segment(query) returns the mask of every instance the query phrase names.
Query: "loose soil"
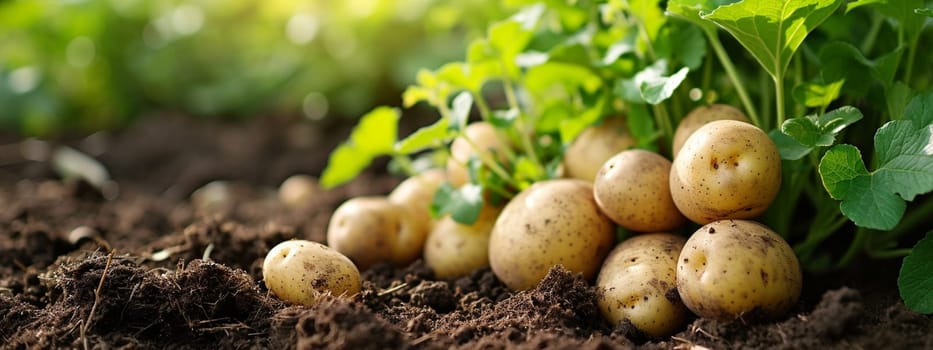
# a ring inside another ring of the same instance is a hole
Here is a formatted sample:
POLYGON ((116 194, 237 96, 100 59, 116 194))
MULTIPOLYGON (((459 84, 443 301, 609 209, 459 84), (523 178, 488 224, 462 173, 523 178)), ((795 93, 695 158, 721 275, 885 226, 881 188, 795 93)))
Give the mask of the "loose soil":
POLYGON ((895 281, 899 261, 864 261, 847 270, 828 275, 806 275, 804 294, 792 314, 772 322, 693 320, 683 331, 666 339, 648 339, 628 325, 612 326, 602 319, 595 304, 595 289, 583 278, 556 267, 533 291, 511 292, 486 268, 456 280, 437 280, 420 261, 408 266, 377 265, 364 272, 363 292, 352 298, 327 298, 312 307, 290 306, 271 296, 261 282, 261 260, 269 249, 280 241, 295 238, 323 241, 330 212, 345 199, 360 195, 387 193, 400 180, 375 170, 352 183, 320 194, 304 207, 288 209, 275 198, 275 186, 290 174, 320 174, 329 151, 348 131, 347 123, 317 124, 264 117, 240 125, 164 116, 151 118, 122 131, 57 141, 94 156, 106 166, 119 189, 102 191, 84 182, 59 179, 49 163, 23 159, 20 139, 11 135, 0 138, 0 208, 0 349, 45 348, 275 348, 330 349, 633 349, 831 348, 894 349, 933 348, 933 318, 908 311, 898 299, 895 281), (221 204, 196 205, 188 198, 192 191, 213 180, 225 180, 221 204))

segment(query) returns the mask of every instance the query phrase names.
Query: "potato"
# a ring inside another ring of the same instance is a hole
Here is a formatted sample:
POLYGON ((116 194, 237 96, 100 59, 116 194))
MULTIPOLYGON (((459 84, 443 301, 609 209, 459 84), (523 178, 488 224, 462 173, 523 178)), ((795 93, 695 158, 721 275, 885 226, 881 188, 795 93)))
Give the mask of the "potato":
POLYGON ((274 295, 290 303, 308 305, 315 304, 320 296, 327 293, 338 296, 351 296, 357 294, 360 290, 360 274, 357 268, 347 257, 324 245, 314 242, 302 240, 292 240, 279 243, 265 257, 262 268, 263 279, 266 286, 274 295))
POLYGON ((440 220, 429 235, 424 247, 424 259, 426 264, 434 273, 437 278, 455 278, 465 276, 475 270, 489 266, 489 249, 490 233, 501 210, 499 206, 486 205, 483 208, 477 221, 471 225, 460 224, 453 220, 449 215, 440 220))
POLYGON ((672 153, 675 159, 687 138, 691 135, 698 129, 709 122, 717 120, 734 120, 748 123, 749 119, 738 109, 729 105, 719 104, 715 104, 708 106, 701 106, 694 109, 685 117, 679 123, 673 137, 672 153))
POLYGON ((689 138, 673 163, 670 176, 671 195, 677 207, 687 218, 701 225, 721 219, 745 219, 757 217, 768 208, 780 189, 781 179, 781 160, 774 142, 763 131, 748 123, 729 120, 712 121, 700 128, 689 138))
POLYGON ((521 192, 506 205, 496 222, 490 237, 489 256, 492 269, 496 276, 512 290, 525 290, 533 287, 544 278, 552 267, 559 264, 569 271, 580 273, 587 279, 594 277, 603 259, 612 247, 614 238, 614 224, 601 213, 594 200, 591 183, 578 179, 560 179, 538 182, 521 192))
POLYGON ((738 220, 721 220, 704 225, 690 237, 680 255, 677 267, 677 287, 682 300, 687 307, 701 317, 722 320, 733 320, 755 310, 761 314, 755 317, 774 318, 782 316, 794 306, 800 294, 802 283, 802 276, 798 261, 791 247, 779 236, 769 228, 754 221, 738 220))
POLYGON ((614 155, 635 145, 635 140, 627 131, 624 118, 606 118, 602 124, 585 129, 571 144, 565 152, 563 162, 566 177, 580 179, 592 182, 600 169, 601 165, 614 155))
POLYGON ((659 154, 643 150, 628 150, 615 155, 603 164, 594 182, 594 194, 596 202, 604 213, 616 223, 629 230, 640 232, 656 232, 673 230, 683 225, 687 220, 679 211, 671 198, 669 180, 670 176, 671 162, 659 154))
POLYGON ((503 140, 498 137, 495 127, 486 122, 477 122, 468 125, 464 130, 466 138, 462 136, 455 138, 450 147, 450 157, 447 163, 447 177, 449 182, 455 187, 459 187, 469 182, 469 174, 466 165, 472 156, 481 157, 470 143, 472 141, 476 148, 484 152, 492 153, 497 160, 504 161, 505 157, 504 150, 510 146, 503 140))
POLYGON ((281 202, 290 207, 300 207, 308 205, 313 198, 321 192, 320 186, 317 180, 313 176, 299 174, 291 176, 282 182, 278 190, 278 197, 281 202))
POLYGON ((686 239, 669 233, 650 233, 632 237, 614 248, 603 264, 596 282, 598 293, 597 303, 604 317, 615 326, 626 319, 640 331, 651 337, 663 337, 674 333, 685 324, 689 312, 676 295, 676 272, 678 257, 686 239))
POLYGON ((376 263, 386 261, 401 266, 409 264, 420 256, 427 231, 422 225, 421 221, 414 217, 405 207, 391 202, 385 197, 359 197, 348 200, 335 210, 328 227, 327 236, 327 245, 350 258, 361 269, 365 270, 376 263))
POLYGON ((407 179, 399 184, 388 196, 389 201, 402 205, 412 212, 415 219, 422 221, 422 225, 426 230, 425 237, 430 230, 434 225, 434 219, 431 214, 430 209, 435 194, 437 190, 446 179, 446 173, 440 169, 430 169, 407 179))

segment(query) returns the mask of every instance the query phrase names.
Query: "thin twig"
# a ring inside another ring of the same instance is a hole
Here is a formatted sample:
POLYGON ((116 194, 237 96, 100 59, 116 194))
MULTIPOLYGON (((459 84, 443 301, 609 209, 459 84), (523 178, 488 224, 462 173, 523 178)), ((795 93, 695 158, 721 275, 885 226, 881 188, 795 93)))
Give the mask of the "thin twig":
POLYGON ((406 287, 407 287, 407 283, 403 283, 396 286, 386 289, 382 291, 377 294, 378 296, 382 296, 393 293, 406 287))
POLYGON ((100 301, 100 295, 110 267, 115 250, 110 250, 106 264, 103 270, 102 275, 97 288, 95 291, 95 301, 89 313, 87 320, 81 325, 80 332, 80 338, 82 339, 83 347, 85 350, 89 349, 88 341, 86 336, 86 332, 89 327, 100 301))

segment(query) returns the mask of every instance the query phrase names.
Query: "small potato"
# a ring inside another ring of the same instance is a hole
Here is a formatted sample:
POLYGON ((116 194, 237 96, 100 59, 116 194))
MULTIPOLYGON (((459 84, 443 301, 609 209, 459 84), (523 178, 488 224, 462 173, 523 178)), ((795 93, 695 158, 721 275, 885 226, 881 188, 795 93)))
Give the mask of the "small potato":
POLYGON ((285 301, 296 304, 310 305, 316 303, 320 296, 327 293, 338 296, 351 296, 357 294, 360 290, 360 274, 357 268, 347 257, 324 245, 314 242, 302 240, 292 240, 279 243, 265 257, 262 268, 263 279, 266 286, 273 294, 285 301))
POLYGON ((457 223, 449 215, 440 220, 429 235, 424 247, 424 257, 426 265, 434 272, 437 278, 455 278, 469 275, 472 271, 489 266, 489 243, 491 230, 502 208, 488 205, 483 208, 477 221, 471 225, 465 225, 457 223))
POLYGON ((512 290, 527 290, 537 285, 553 266, 560 265, 572 272, 581 273, 588 279, 594 277, 603 259, 612 247, 614 238, 614 224, 601 213, 594 200, 590 182, 577 179, 558 179, 538 182, 521 192, 506 205, 496 222, 490 237, 489 256, 492 269, 496 276, 512 290))
POLYGON ((356 197, 345 202, 335 210, 328 227, 327 236, 327 245, 350 258, 360 268, 365 270, 376 263, 386 261, 400 266, 409 264, 420 256, 427 230, 423 227, 421 221, 413 217, 411 212, 400 205, 391 202, 385 197, 356 197))
POLYGON ((676 292, 676 272, 678 257, 686 239, 680 236, 667 233, 650 233, 632 237, 615 247, 606 259, 599 273, 596 283, 598 294, 597 302, 604 317, 615 325, 625 320, 650 337, 663 337, 674 333, 684 325, 689 312, 680 300, 671 294, 676 292))
POLYGON ((278 193, 279 200, 286 205, 290 207, 300 207, 308 205, 313 198, 321 192, 320 186, 317 180, 313 176, 299 174, 291 176, 282 182, 279 188, 278 193))
POLYGON ((604 163, 594 182, 594 193, 595 199, 601 210, 616 223, 629 230, 640 232, 656 232, 673 230, 683 225, 687 220, 676 207, 671 196, 669 183, 671 162, 659 154, 643 150, 627 150, 614 156, 604 163))
POLYGON ((475 122, 467 126, 464 130, 466 137, 461 136, 456 138, 452 143, 450 149, 450 157, 447 163, 447 180, 455 187, 459 187, 469 182, 469 174, 466 165, 470 158, 474 156, 480 157, 487 156, 491 153, 495 157, 492 159, 505 160, 504 150, 510 146, 501 139, 499 137, 494 126, 486 122, 475 122), (486 153, 481 155, 477 153, 477 149, 486 153), (476 150, 470 143, 471 140, 476 147, 476 150))
POLYGON ((689 138, 673 163, 670 176, 671 195, 676 206, 687 218, 701 225, 721 219, 745 219, 757 217, 767 209, 777 195, 781 182, 781 160, 776 145, 762 130, 748 123, 730 120, 721 120, 711 122, 700 128, 689 138))
POLYGON ((685 117, 679 123, 673 137, 672 153, 675 159, 686 140, 689 136, 702 126, 712 121, 719 120, 734 120, 749 123, 749 119, 738 109, 729 105, 719 104, 714 104, 709 106, 701 106, 694 109, 685 117))
POLYGON ((580 179, 592 182, 603 164, 614 155, 636 145, 635 139, 627 132, 624 118, 618 117, 605 119, 602 124, 585 129, 571 144, 565 152, 563 162, 566 177, 580 179))
POLYGON ((791 247, 779 236, 769 228, 754 221, 738 220, 721 220, 704 225, 690 237, 680 255, 677 267, 677 287, 682 300, 689 309, 701 317, 722 320, 733 320, 755 310, 765 318, 776 318, 782 316, 794 306, 800 294, 802 283, 802 276, 798 261, 791 247))
POLYGON ((388 196, 389 201, 402 205, 412 212, 414 217, 422 222, 423 227, 429 230, 434 226, 434 219, 431 214, 430 209, 435 194, 440 186, 446 179, 446 173, 440 169, 430 169, 407 179, 399 184, 388 196))

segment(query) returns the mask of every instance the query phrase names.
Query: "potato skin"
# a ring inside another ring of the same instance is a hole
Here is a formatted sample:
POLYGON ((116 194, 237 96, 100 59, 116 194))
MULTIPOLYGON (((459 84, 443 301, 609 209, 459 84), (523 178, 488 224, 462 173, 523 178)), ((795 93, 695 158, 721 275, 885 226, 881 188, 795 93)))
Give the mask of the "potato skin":
POLYGON ((564 153, 563 163, 566 177, 579 179, 592 182, 599 172, 601 165, 614 155, 636 145, 635 139, 627 132, 624 117, 606 118, 602 124, 585 129, 571 144, 564 153))
POLYGON ((298 208, 309 205, 314 197, 320 194, 322 190, 316 178, 309 175, 298 174, 291 176, 282 182, 278 190, 278 199, 288 207, 298 208))
POLYGON ((684 326, 689 312, 678 298, 668 298, 669 293, 676 292, 676 272, 678 257, 686 239, 670 233, 648 233, 630 238, 613 249, 603 264, 596 281, 598 296, 597 302, 604 317, 614 325, 628 319, 638 330, 652 337, 663 337, 674 333, 684 326))
POLYGON ((781 160, 775 144, 764 132, 751 124, 729 120, 712 121, 700 128, 689 138, 673 163, 670 176, 671 195, 677 207, 687 218, 701 225, 721 219, 745 219, 757 217, 768 208, 780 189, 781 179, 781 160))
POLYGON ((410 234, 402 236, 398 242, 396 254, 401 261, 412 260, 421 255, 426 238, 434 226, 435 220, 430 213, 430 207, 437 190, 446 179, 446 173, 440 169, 431 169, 409 178, 399 184, 388 196, 388 200, 401 206, 408 210, 412 221, 410 234))
MULTIPOLYGON (((462 136, 454 139, 450 147, 450 156, 446 166, 448 182, 455 187, 459 187, 469 182, 469 176, 468 171, 465 165, 476 152, 467 140, 462 136)), ((494 126, 486 122, 475 122, 467 126, 463 131, 469 140, 473 142, 479 150, 492 153, 495 159, 504 160, 504 150, 510 146, 502 141, 498 136, 494 126)))
POLYGON ((360 274, 357 268, 347 257, 328 247, 319 243, 302 240, 283 241, 271 249, 264 259, 262 270, 264 284, 275 295, 281 299, 294 304, 312 305, 317 302, 318 298, 327 293, 338 296, 351 296, 357 294, 360 290, 360 274))
POLYGON ((489 256, 492 269, 496 276, 512 290, 525 290, 536 286, 546 275, 550 268, 559 264, 571 272, 581 273, 588 279, 594 277, 603 259, 612 247, 614 238, 614 224, 600 212, 593 198, 591 183, 578 179, 559 179, 538 182, 521 192, 506 205, 496 222, 490 237, 489 256))
POLYGON ((419 258, 426 231, 405 207, 391 202, 385 197, 374 196, 370 197, 356 197, 345 202, 332 214, 327 233, 327 245, 350 258, 359 268, 365 270, 376 263, 386 261, 400 266, 407 264, 419 258))
POLYGON ((768 227, 753 221, 741 220, 721 220, 703 226, 689 238, 680 255, 677 268, 677 287, 682 300, 689 309, 701 317, 722 320, 733 320, 755 310, 765 318, 777 318, 787 313, 796 303, 802 287, 802 275, 797 258, 789 245, 768 227))
POLYGON ((442 218, 430 233, 424 247, 424 256, 425 264, 434 272, 435 277, 445 279, 461 277, 469 275, 472 271, 489 266, 489 243, 491 231, 502 208, 488 205, 483 207, 479 217, 475 223, 471 225, 459 224, 449 216, 442 218))
POLYGON ((629 230, 640 232, 657 232, 673 230, 683 225, 687 220, 676 207, 671 196, 669 181, 671 162, 659 154, 643 150, 628 150, 615 155, 604 163, 594 181, 594 197, 601 210, 616 223, 629 230))
POLYGON ((732 106, 723 104, 715 104, 708 106, 701 106, 694 109, 685 117, 679 123, 673 137, 672 148, 672 153, 675 158, 686 141, 695 131, 704 125, 712 121, 719 120, 734 120, 749 123, 747 116, 738 109, 732 106))

